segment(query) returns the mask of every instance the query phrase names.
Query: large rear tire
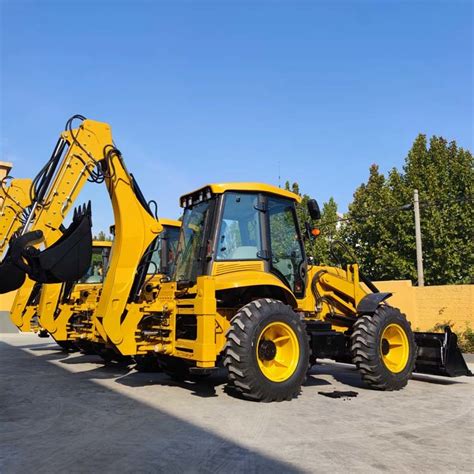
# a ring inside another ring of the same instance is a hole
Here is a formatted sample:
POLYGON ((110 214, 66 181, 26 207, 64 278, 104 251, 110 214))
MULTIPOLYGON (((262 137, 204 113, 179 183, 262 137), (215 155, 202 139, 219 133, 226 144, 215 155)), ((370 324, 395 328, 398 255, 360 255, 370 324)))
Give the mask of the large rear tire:
POLYGON ((164 355, 159 355, 159 364, 163 372, 175 381, 182 383, 187 381, 194 382, 199 382, 206 378, 211 374, 208 373, 194 374, 189 371, 193 367, 192 363, 180 358, 164 355))
POLYGON ((365 383, 374 389, 388 391, 401 389, 406 386, 414 368, 417 350, 413 333, 409 323, 404 315, 396 308, 386 305, 380 305, 373 315, 364 315, 358 318, 353 327, 353 332, 351 336, 351 349, 353 362, 358 368, 365 383))
POLYGON ((135 370, 138 372, 147 373, 151 373, 162 372, 162 369, 160 365, 156 356, 152 354, 147 354, 145 355, 136 355, 133 359, 135 363, 135 370))
POLYGON ((63 352, 71 353, 72 352, 76 352, 79 350, 73 341, 61 341, 55 340, 56 344, 61 348, 63 352))
POLYGON ((224 366, 228 369, 230 382, 245 398, 266 402, 290 400, 299 394, 309 366, 309 344, 304 325, 299 317, 291 308, 280 301, 271 299, 258 299, 244 306, 233 318, 231 327, 227 335, 227 341, 224 351, 224 366))

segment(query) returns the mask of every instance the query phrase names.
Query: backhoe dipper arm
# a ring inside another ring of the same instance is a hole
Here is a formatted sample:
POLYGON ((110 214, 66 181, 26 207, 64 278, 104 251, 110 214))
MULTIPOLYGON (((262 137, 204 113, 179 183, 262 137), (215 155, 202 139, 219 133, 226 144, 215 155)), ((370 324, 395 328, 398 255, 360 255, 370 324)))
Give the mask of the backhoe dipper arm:
MULTIPOLYGON (((102 164, 106 184, 112 203, 115 225, 115 236, 110 257, 110 262, 104 282, 99 302, 94 312, 94 325, 102 339, 106 340, 109 336, 115 344, 121 341, 120 318, 127 304, 138 269, 142 258, 163 228, 156 218, 152 215, 132 175, 128 173, 120 153, 116 148, 109 145, 104 148, 107 157, 102 164)), ((47 306, 49 292, 45 292, 40 298, 39 313, 40 321, 51 319, 45 312, 52 310, 53 305, 47 306)), ((108 143, 112 143, 111 137, 108 143)))
MULTIPOLYGON (((151 213, 135 181, 125 167, 120 153, 114 146, 109 125, 91 120, 84 120, 79 128, 63 133, 56 150, 60 150, 63 146, 62 139, 66 142, 68 149, 49 188, 44 203, 32 220, 35 230, 42 230, 48 248, 43 253, 50 251, 50 229, 58 230, 65 214, 76 198, 86 179, 90 176, 97 182, 105 181, 112 203, 115 221, 115 238, 110 260, 110 264, 104 284, 100 300, 95 312, 97 330, 105 340, 108 334, 114 343, 120 342, 120 317, 126 306, 141 259, 154 240, 162 230, 162 226, 151 213), (98 171, 93 171, 99 165, 98 171)), ((22 321, 18 309, 14 308, 15 314, 11 316, 15 323, 22 321)), ((68 266, 79 263, 73 259, 68 259, 68 266)), ((47 262, 54 268, 54 262, 47 262)), ((24 291, 25 283, 19 293, 24 291)), ((42 263, 40 259, 39 265, 42 270, 42 263)), ((59 277, 58 281, 67 281, 59 277)), ((26 256, 26 261, 32 261, 26 256)))
POLYGON ((147 252, 153 242, 163 229, 157 218, 153 216, 133 176, 129 174, 118 150, 113 149, 107 163, 108 169, 107 188, 111 198, 114 215, 115 229, 115 236, 110 258, 110 263, 104 283, 101 295, 93 317, 95 326, 101 337, 105 340, 109 339, 115 344, 119 344, 123 339, 120 321, 130 296, 143 257, 147 252))
POLYGON ((23 212, 31 203, 30 195, 29 191, 32 183, 30 179, 12 179, 9 186, 5 187, 4 181, 0 182, 0 194, 1 198, 0 213, 0 257, 2 256, 12 235, 22 226, 22 221, 21 216, 23 212))
MULTIPOLYGON (((106 124, 85 120, 78 129, 72 129, 69 120, 67 130, 62 133, 51 158, 33 182, 31 189, 32 204, 22 233, 37 232, 36 237, 43 240, 47 248, 61 240, 64 236, 60 229, 67 214, 87 180, 91 178, 99 179, 98 174, 95 170, 104 156, 104 147, 111 143, 110 129, 106 124)), ((11 311, 11 319, 21 330, 29 330, 29 322, 23 321, 22 316, 35 283, 32 279, 26 278, 25 282, 17 292, 11 311)), ((4 260, 0 266, 0 293, 8 286, 8 280, 11 276, 12 264, 8 265, 4 260)), ((48 275, 54 274, 61 276, 61 262, 66 270, 70 270, 71 262, 64 253, 58 266, 48 261, 48 275)), ((83 235, 83 243, 92 246, 92 238, 89 219, 89 235, 83 235)), ((76 227, 84 220, 84 215, 75 213, 76 222, 71 225, 76 227)), ((87 269, 89 262, 84 260, 81 265, 87 269)), ((11 238, 10 247, 14 247, 17 242, 11 238)), ((29 261, 22 258, 22 262, 15 262, 29 265, 29 261)), ((72 253, 80 247, 77 241, 72 253)), ((40 258, 36 254, 37 263, 41 264, 40 258)), ((55 283, 62 280, 54 278, 55 283)), ((17 272, 26 272, 17 268, 17 272)))

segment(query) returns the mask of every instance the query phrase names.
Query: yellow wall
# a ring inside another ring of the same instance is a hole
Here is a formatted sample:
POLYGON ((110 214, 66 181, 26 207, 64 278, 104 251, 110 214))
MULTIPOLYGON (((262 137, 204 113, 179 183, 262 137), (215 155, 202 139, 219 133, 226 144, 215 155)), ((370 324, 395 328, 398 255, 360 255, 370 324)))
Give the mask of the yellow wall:
POLYGON ((384 281, 375 283, 380 290, 393 292, 393 296, 389 300, 391 305, 400 308, 411 322, 412 328, 426 331, 433 328, 436 324, 451 321, 455 330, 464 330, 468 323, 474 330, 474 285, 453 285, 418 287, 412 285, 410 281, 384 281))
MULTIPOLYGON (((457 330, 464 330, 469 323, 474 330, 474 285, 454 285, 419 287, 413 286, 409 280, 403 281, 392 281, 374 282, 380 291, 392 292, 393 296, 389 300, 390 304, 401 309, 412 323, 412 328, 424 331, 431 329, 438 323, 442 323, 446 321, 451 321, 457 330)), ((9 311, 14 299, 15 291, 0 296, 0 311, 9 311)))

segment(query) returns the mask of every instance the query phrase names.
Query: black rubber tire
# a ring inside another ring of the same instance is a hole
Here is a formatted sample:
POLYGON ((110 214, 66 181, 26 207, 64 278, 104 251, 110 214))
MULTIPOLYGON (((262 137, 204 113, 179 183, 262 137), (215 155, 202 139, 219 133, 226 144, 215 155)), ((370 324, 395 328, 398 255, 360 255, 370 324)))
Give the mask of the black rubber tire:
POLYGON ((277 300, 265 298, 255 300, 241 308, 232 320, 232 324, 227 334, 227 342, 224 349, 224 365, 228 370, 231 384, 244 398, 265 402, 290 400, 299 394, 309 366, 309 341, 303 322, 291 307, 277 300), (299 347, 299 359, 295 370, 289 378, 282 382, 276 382, 269 379, 263 374, 258 365, 256 346, 260 336, 267 326, 273 322, 281 322, 287 324, 295 333, 299 347))
POLYGON ((72 352, 76 352, 79 350, 78 349, 73 341, 59 341, 55 340, 56 344, 65 352, 71 353, 72 352))
POLYGON ((160 365, 156 356, 150 355, 138 355, 134 357, 135 364, 136 362, 135 369, 136 371, 144 373, 153 373, 162 372, 162 369, 160 365))
POLYGON ((192 374, 190 371, 192 364, 185 360, 180 358, 169 356, 160 356, 159 361, 161 367, 164 373, 174 380, 178 382, 186 382, 184 381, 199 382, 207 377, 211 374, 206 373, 200 374, 192 374))
POLYGON ((97 343, 97 354, 101 357, 105 364, 115 363, 122 366, 127 366, 132 364, 133 360, 131 356, 125 356, 119 353, 115 350, 110 348, 103 348, 97 343))
POLYGON ((363 380, 370 388, 387 391, 399 390, 406 386, 408 381, 411 377, 415 364, 417 349, 413 333, 405 315, 398 309, 385 304, 378 307, 374 314, 360 316, 353 326, 353 332, 350 339, 352 358, 353 362, 360 372, 363 380), (404 331, 408 339, 409 351, 408 359, 405 367, 400 373, 394 373, 387 368, 382 359, 381 348, 381 337, 384 330, 389 324, 398 324, 404 331))

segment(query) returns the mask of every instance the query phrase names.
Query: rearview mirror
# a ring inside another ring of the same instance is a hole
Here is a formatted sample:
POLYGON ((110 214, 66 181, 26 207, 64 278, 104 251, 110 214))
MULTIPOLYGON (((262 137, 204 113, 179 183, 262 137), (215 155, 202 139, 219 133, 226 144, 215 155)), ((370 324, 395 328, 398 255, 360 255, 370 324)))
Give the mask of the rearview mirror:
POLYGON ((321 218, 321 214, 319 206, 316 200, 314 199, 310 199, 307 204, 308 211, 310 216, 312 220, 317 220, 321 218))

